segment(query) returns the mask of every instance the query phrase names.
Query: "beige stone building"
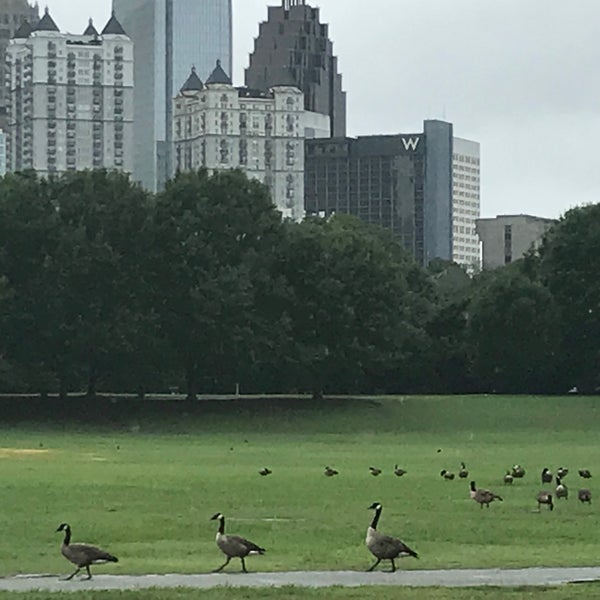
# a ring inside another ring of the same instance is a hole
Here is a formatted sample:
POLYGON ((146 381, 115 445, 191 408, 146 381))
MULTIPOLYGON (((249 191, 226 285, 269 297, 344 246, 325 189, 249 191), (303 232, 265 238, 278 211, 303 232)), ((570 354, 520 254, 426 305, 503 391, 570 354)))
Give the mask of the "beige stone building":
POLYGON ((133 167, 132 148, 133 122, 133 44, 113 14, 100 34, 90 21, 82 35, 62 34, 47 9, 34 29, 25 23, 15 34, 7 49, 7 67, 9 74, 9 89, 7 151, 7 170, 12 171, 32 169, 42 175, 89 168, 113 168, 131 172, 133 167))
POLYGON ((501 215, 494 218, 477 219, 476 229, 482 243, 483 253, 483 269, 492 269, 508 264, 523 257, 528 251, 539 246, 545 234, 556 221, 551 219, 521 214, 522 215, 501 215))

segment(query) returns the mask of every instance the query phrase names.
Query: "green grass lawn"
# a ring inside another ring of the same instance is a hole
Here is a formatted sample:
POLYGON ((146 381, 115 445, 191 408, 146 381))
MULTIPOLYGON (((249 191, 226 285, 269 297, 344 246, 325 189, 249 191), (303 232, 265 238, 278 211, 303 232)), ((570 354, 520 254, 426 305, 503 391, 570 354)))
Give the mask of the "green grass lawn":
POLYGON ((588 600, 600 599, 600 588, 597 584, 578 585, 580 584, 551 588, 471 588, 463 589, 417 588, 377 587, 308 589, 294 588, 260 589, 226 588, 199 591, 182 589, 168 590, 148 590, 125 592, 103 591, 99 592, 49 593, 0 593, 0 600, 70 600, 76 597, 79 600, 195 600, 200 597, 204 600, 315 600, 325 599, 330 600, 404 600, 560 600, 572 600, 584 597, 588 600))
MULTIPOLYGON (((596 492, 594 478, 584 483, 576 472, 584 466, 600 477, 598 444, 600 405, 597 398, 485 397, 417 398, 287 402, 261 401, 126 407, 108 406, 100 419, 83 405, 78 416, 58 419, 48 425, 12 420, 0 429, 0 576, 18 573, 70 573, 71 565, 60 556, 61 534, 53 532, 63 520, 72 524, 74 541, 94 542, 120 557, 120 563, 93 568, 95 573, 197 573, 210 571, 224 561, 214 542, 215 524, 208 519, 219 510, 227 516, 227 531, 245 536, 267 549, 267 555, 246 560, 250 571, 366 569, 374 562, 363 543, 371 512, 366 509, 375 500, 385 505, 379 529, 402 538, 422 556, 401 561, 402 569, 595 565, 600 554, 600 523, 596 506, 581 506, 575 497, 582 484, 596 492), (569 466, 570 500, 558 502, 554 512, 537 512, 535 499, 543 467, 569 466), (468 480, 443 481, 438 472, 443 468, 455 470, 464 460, 477 484, 500 493, 505 499, 482 510, 468 497, 468 480), (510 487, 501 484, 504 471, 517 462, 527 469, 526 477, 510 487), (321 474, 327 464, 341 471, 338 477, 326 478, 321 474), (400 479, 391 473, 396 462, 409 472, 400 479), (377 479, 369 474, 369 465, 385 470, 377 479), (257 470, 267 465, 274 473, 260 478, 257 470)), ((449 591, 439 598, 462 598, 461 592, 449 591)), ((232 561, 227 570, 239 570, 239 561, 232 561)), ((313 597, 296 591, 292 598, 313 597)))

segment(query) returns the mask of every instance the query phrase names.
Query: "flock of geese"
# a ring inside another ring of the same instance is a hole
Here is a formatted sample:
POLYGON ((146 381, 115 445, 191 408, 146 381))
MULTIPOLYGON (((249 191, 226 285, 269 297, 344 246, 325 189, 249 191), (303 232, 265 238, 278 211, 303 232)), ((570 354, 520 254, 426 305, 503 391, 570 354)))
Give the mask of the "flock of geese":
MULTIPOLYGON (((377 529, 383 508, 381 502, 374 502, 367 508, 374 511, 373 519, 367 529, 365 544, 377 561, 367 571, 372 571, 384 560, 391 560, 391 573, 396 570, 395 558, 410 557, 418 558, 418 554, 399 538, 383 534, 377 529)), ((89 566, 111 562, 119 562, 117 557, 91 544, 71 543, 71 529, 68 523, 62 523, 56 531, 65 533, 60 553, 76 566, 76 570, 64 580, 70 580, 85 568, 88 580, 92 578, 89 566)), ((240 558, 243 573, 247 573, 245 558, 250 555, 263 555, 267 550, 243 537, 225 533, 225 516, 219 512, 210 518, 219 522, 215 540, 217 547, 226 556, 226 561, 212 572, 220 572, 228 565, 232 558, 240 558)), ((545 466, 541 473, 541 483, 546 486, 554 481, 556 485, 554 491, 545 489, 537 492, 536 499, 540 511, 543 504, 553 511, 553 498, 568 499, 569 490, 563 480, 568 474, 569 470, 563 467, 558 468, 555 475, 545 466)), ((470 498, 483 507, 489 508, 491 502, 504 500, 501 496, 490 490, 476 487, 475 481, 470 480, 470 498)), ((515 479, 522 479, 525 475, 525 469, 519 465, 514 465, 503 477, 504 485, 512 485, 515 479)), ((577 497, 581 503, 591 504, 592 494, 588 488, 579 488, 577 497)), ((469 472, 464 462, 461 462, 458 477, 466 480, 469 476, 469 472)), ((456 474, 444 468, 439 474, 446 480, 451 481, 455 479, 456 474)), ((324 472, 325 477, 332 477, 338 475, 339 471, 326 465, 324 472)), ((592 476, 589 469, 579 469, 578 473, 581 478, 589 480, 592 476)), ((393 472, 399 478, 408 472, 395 464, 393 472)), ((380 476, 384 470, 375 467, 369 467, 369 471, 372 476, 380 476)), ((258 471, 261 476, 268 476, 274 472, 265 466, 258 471)))

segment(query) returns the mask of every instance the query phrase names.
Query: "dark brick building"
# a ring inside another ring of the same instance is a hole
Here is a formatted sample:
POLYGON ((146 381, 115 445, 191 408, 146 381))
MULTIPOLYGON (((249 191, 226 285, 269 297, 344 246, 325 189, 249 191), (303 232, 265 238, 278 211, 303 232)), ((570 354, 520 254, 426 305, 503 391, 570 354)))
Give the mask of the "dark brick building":
POLYGON ((337 57, 333 55, 333 45, 328 36, 328 25, 320 22, 319 9, 311 7, 303 0, 282 0, 281 6, 268 6, 268 21, 260 23, 259 36, 255 40, 254 52, 250 56, 250 63, 245 72, 245 83, 248 88, 266 90, 276 85, 292 85, 301 89, 305 96, 305 108, 311 111, 329 115, 332 136, 341 137, 346 136, 346 95, 342 88, 342 77, 338 72, 337 57))

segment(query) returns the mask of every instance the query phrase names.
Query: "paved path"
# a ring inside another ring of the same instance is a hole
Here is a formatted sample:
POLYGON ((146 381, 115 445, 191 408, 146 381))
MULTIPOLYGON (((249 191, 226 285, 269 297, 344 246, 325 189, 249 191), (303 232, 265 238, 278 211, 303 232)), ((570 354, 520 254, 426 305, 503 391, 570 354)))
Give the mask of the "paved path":
POLYGON ((455 570, 430 570, 398 571, 394 573, 377 572, 373 573, 341 571, 318 572, 238 573, 187 575, 178 574, 127 576, 97 575, 90 581, 62 581, 51 575, 22 575, 14 577, 0 578, 0 591, 14 591, 21 592, 37 590, 50 591, 109 590, 131 590, 151 588, 169 588, 180 587, 204 589, 221 586, 244 587, 271 587, 292 586, 317 588, 331 586, 355 587, 372 585, 421 587, 426 586, 456 587, 493 586, 548 586, 568 583, 600 580, 600 567, 584 567, 580 568, 554 568, 455 570))

